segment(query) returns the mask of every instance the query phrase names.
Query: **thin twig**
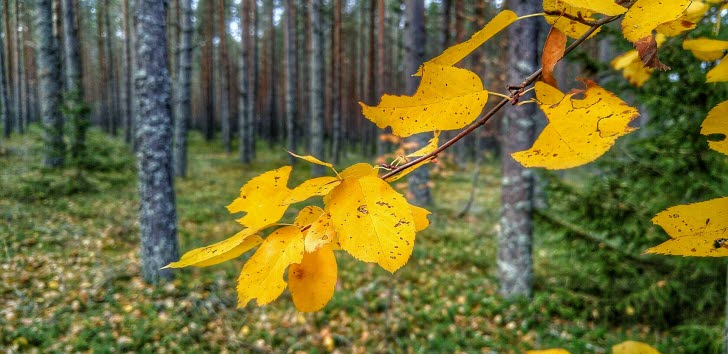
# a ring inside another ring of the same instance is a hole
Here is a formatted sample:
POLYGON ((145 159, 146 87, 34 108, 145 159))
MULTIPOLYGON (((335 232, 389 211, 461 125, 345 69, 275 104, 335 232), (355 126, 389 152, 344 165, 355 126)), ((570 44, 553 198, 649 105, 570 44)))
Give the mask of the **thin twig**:
MULTIPOLYGON (((519 85, 515 85, 509 86, 509 90, 516 89, 516 92, 512 92, 509 98, 503 98, 490 110, 483 116, 470 126, 442 145, 428 154, 408 162, 385 174, 381 178, 386 179, 395 175, 406 169, 424 161, 435 157, 448 148, 484 124, 512 100, 515 95, 528 86, 533 84, 540 77, 543 69, 541 67, 529 76, 519 85)), ((571 52, 587 39, 602 26, 614 21, 623 15, 616 15, 614 16, 606 17, 596 21, 592 27, 565 49, 562 59, 571 52)))

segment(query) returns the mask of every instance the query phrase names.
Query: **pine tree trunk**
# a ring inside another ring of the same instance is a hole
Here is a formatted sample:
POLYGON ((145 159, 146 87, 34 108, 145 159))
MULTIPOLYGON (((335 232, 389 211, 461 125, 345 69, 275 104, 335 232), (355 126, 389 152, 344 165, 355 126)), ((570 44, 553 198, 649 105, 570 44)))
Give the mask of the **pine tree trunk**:
POLYGON ((238 111, 239 147, 240 161, 244 164, 250 163, 252 159, 251 144, 249 140, 252 135, 249 133, 252 128, 251 123, 254 109, 251 105, 251 84, 253 80, 250 79, 251 58, 250 43, 251 39, 250 32, 250 8, 247 0, 243 0, 240 4, 240 9, 241 45, 240 47, 242 52, 239 59, 239 74, 238 78, 239 90, 239 113, 238 111))
POLYGON ((276 90, 277 83, 276 76, 277 78, 276 70, 278 66, 278 61, 276 55, 276 37, 274 19, 274 10, 275 4, 274 0, 268 0, 268 18, 267 23, 268 27, 268 41, 265 41, 269 47, 270 56, 267 57, 268 63, 268 82, 269 82, 266 101, 267 105, 266 109, 269 122, 269 129, 268 133, 269 137, 269 141, 271 144, 278 140, 280 133, 279 119, 275 99, 277 95, 276 90))
MULTIPOLYGON (((406 58, 405 63, 406 87, 406 92, 410 95, 415 93, 419 83, 419 77, 409 76, 413 73, 415 73, 424 60, 424 54, 426 41, 424 4, 422 0, 406 0, 406 5, 405 14, 407 23, 405 27, 405 42, 406 58)), ((418 205, 427 205, 432 203, 429 185, 429 166, 425 165, 410 173, 408 177, 408 189, 414 203, 418 205)), ((420 146, 425 146, 430 138, 431 134, 421 133, 407 139, 416 143, 420 146)))
POLYGON ((14 86, 14 66, 13 55, 14 51, 13 42, 13 38, 17 35, 16 31, 12 30, 12 25, 10 17, 10 5, 9 0, 3 0, 3 15, 4 19, 6 40, 5 45, 6 60, 5 75, 4 74, 7 84, 6 89, 8 108, 9 114, 5 123, 4 134, 7 139, 10 136, 15 128, 16 115, 16 109, 14 106, 14 94, 13 90, 14 86))
MULTIPOLYGON (((10 131, 12 124, 10 120, 12 119, 9 107, 8 96, 8 82, 6 73, 5 46, 3 39, 7 37, 0 33, 0 119, 4 126, 4 137, 7 138, 10 136, 11 131, 10 131)), ((3 6, 0 11, 7 9, 3 6)), ((0 27, 0 32, 4 29, 0 27)))
POLYGON ((332 157, 334 163, 338 164, 341 159, 342 127, 342 106, 341 102, 342 82, 342 46, 341 37, 342 33, 341 26, 341 17, 342 7, 341 0, 334 0, 332 38, 332 91, 333 95, 332 100, 332 157))
POLYGON ((60 53, 53 36, 52 5, 50 0, 36 0, 36 33, 39 70, 41 114, 44 127, 44 166, 51 168, 63 168, 65 160, 65 144, 63 138, 63 128, 64 122, 61 112, 61 104, 60 53))
MULTIPOLYGON (((286 0, 286 24, 285 28, 286 60, 286 125, 287 145, 288 151, 296 152, 296 128, 298 99, 297 80, 297 51, 295 38, 297 33, 296 26, 296 0, 286 0)), ((292 155, 289 160, 292 165, 297 161, 292 155)))
POLYGON ((110 94, 108 90, 109 86, 108 83, 109 79, 108 74, 106 54, 105 37, 106 32, 104 23, 106 19, 104 15, 105 11, 106 0, 97 0, 97 47, 99 78, 97 86, 99 96, 98 103, 98 109, 97 113, 105 131, 111 133, 112 122, 110 118, 109 109, 110 94))
POLYGON ((302 135, 307 139, 305 149, 310 151, 310 142, 311 112, 310 105, 311 97, 310 86, 311 64, 310 59, 312 58, 311 35, 312 31, 311 26, 310 9, 308 5, 308 0, 301 0, 302 4, 303 22, 304 31, 303 35, 304 39, 303 56, 301 74, 302 78, 301 83, 301 110, 303 118, 302 121, 302 135))
POLYGON ((85 156, 86 148, 85 140, 86 133, 89 123, 87 119, 87 107, 84 101, 84 91, 82 83, 82 71, 83 71, 80 53, 78 33, 74 11, 73 0, 62 0, 63 22, 64 51, 65 55, 65 68, 66 80, 65 105, 66 119, 70 121, 72 127, 71 150, 71 156, 75 165, 77 165, 82 162, 85 156))
POLYGON ((130 20, 129 0, 122 0, 122 11, 124 30, 124 40, 123 44, 124 58, 124 73, 125 77, 124 82, 124 93, 125 141, 128 144, 132 144, 134 140, 133 107, 132 109, 132 56, 131 52, 132 48, 131 38, 132 34, 130 20))
POLYGON ((442 27, 441 48, 444 50, 450 46, 451 38, 451 15, 453 4, 453 0, 443 0, 442 4, 443 8, 442 17, 442 27))
POLYGON ((256 152, 256 139, 259 122, 259 112, 257 109, 257 104, 258 100, 257 96, 260 86, 259 64, 260 64, 258 40, 259 21, 257 0, 249 0, 251 18, 250 22, 252 25, 252 35, 248 43, 252 55, 250 68, 249 66, 252 87, 249 92, 251 111, 251 116, 249 119, 249 126, 248 133, 249 137, 248 142, 250 146, 251 158, 255 158, 256 152))
POLYGON ((202 14, 201 23, 203 44, 201 50, 201 59, 200 67, 202 98, 204 125, 204 135, 207 141, 211 141, 214 137, 215 123, 214 94, 212 81, 214 77, 213 70, 214 22, 214 7, 212 1, 205 1, 198 3, 202 8, 202 14))
POLYGON ((15 39, 15 58, 16 68, 15 78, 16 76, 15 88, 14 105, 16 109, 16 126, 17 124, 19 134, 24 134, 26 126, 25 117, 23 106, 23 100, 24 68, 23 50, 25 37, 25 29, 23 29, 20 20, 21 7, 20 2, 16 0, 15 3, 15 11, 14 15, 15 19, 15 28, 19 28, 14 37, 15 39))
POLYGON ((107 92, 109 99, 108 103, 109 105, 108 111, 110 116, 111 128, 112 135, 116 136, 118 132, 119 121, 118 116, 118 109, 119 105, 117 80, 116 75, 116 68, 113 49, 113 38, 109 10, 109 1, 105 0, 105 20, 106 40, 105 42, 108 61, 107 70, 108 84, 107 92))
MULTIPOLYGON (((385 7, 384 0, 377 0, 377 25, 376 48, 376 74, 377 78, 375 81, 375 94, 371 101, 373 105, 379 102, 379 98, 384 92, 385 69, 386 65, 385 60, 385 7)), ((377 156, 382 156, 385 152, 387 145, 386 141, 375 135, 377 156)), ((377 133, 377 136, 380 132, 375 125, 374 129, 377 133)))
MULTIPOLYGON (((323 30, 321 20, 322 0, 308 0, 311 22, 311 31, 312 56, 310 59, 311 80, 310 81, 310 107, 311 113, 310 142, 311 154, 320 159, 324 159, 324 148, 323 139, 324 135, 323 94, 323 86, 324 80, 323 69, 325 57, 323 47, 323 30)), ((316 164, 311 164, 311 176, 320 176, 324 174, 324 167, 316 164)))
MULTIPOLYGON (((514 152, 528 149, 534 141, 534 118, 536 110, 534 105, 524 105, 515 109, 507 109, 503 126, 504 135, 502 160, 503 164, 502 200, 497 262, 500 282, 500 294, 507 298, 519 296, 531 297, 533 282, 533 268, 531 255, 532 241, 533 178, 531 171, 524 168, 510 156, 514 152)), ((520 82, 538 67, 538 21, 519 21, 508 27, 508 60, 509 64, 506 74, 508 82, 520 82)), ((536 0, 508 0, 508 8, 519 14, 539 12, 540 3, 536 0)))
POLYGON ((218 0, 218 36, 220 40, 218 56, 218 62, 220 70, 219 75, 219 107, 222 133, 223 137, 223 144, 227 153, 232 151, 231 141, 232 135, 230 124, 230 100, 229 79, 231 72, 229 66, 229 62, 227 50, 227 28, 225 0, 218 0))
POLYGON ((176 120, 174 127, 174 149, 173 153, 174 167, 174 172, 176 176, 183 177, 187 176, 187 145, 188 125, 191 120, 191 80, 192 50, 191 43, 193 30, 191 21, 192 15, 192 7, 191 0, 181 0, 181 16, 180 21, 181 29, 178 67, 179 71, 177 75, 175 104, 176 120))
POLYGON ((178 259, 175 200, 172 171, 172 134, 170 114, 170 83, 167 69, 164 3, 157 0, 138 0, 134 8, 136 27, 136 59, 135 76, 137 121, 139 122, 139 136, 138 166, 140 197, 140 215, 142 276, 148 283, 157 283, 172 278, 173 274, 170 269, 160 269, 169 263, 178 259))

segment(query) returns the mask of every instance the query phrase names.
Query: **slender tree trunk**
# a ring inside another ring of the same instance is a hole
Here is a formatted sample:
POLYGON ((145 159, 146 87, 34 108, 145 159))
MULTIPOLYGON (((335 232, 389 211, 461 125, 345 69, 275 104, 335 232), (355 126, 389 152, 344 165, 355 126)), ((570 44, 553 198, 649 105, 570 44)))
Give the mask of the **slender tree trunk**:
MULTIPOLYGON (((297 33, 296 26, 296 0, 286 0, 286 24, 285 28, 286 58, 286 113, 287 145, 288 151, 296 152, 296 132, 297 110, 298 99, 297 80, 297 51, 295 38, 297 33)), ((292 155, 289 162, 294 165, 296 160, 292 155)))
POLYGON ((25 30, 20 21, 20 14, 22 11, 21 2, 16 0, 15 3, 15 10, 14 14, 15 20, 15 26, 18 30, 14 36, 15 42, 15 48, 14 59, 16 64, 15 69, 16 69, 15 78, 16 76, 15 88, 14 105, 16 109, 16 122, 19 134, 24 134, 27 123, 25 120, 25 114, 23 104, 23 100, 24 68, 24 62, 23 51, 25 36, 25 30))
POLYGON ((177 75, 177 87, 175 91, 177 96, 175 100, 177 119, 174 126, 174 148, 173 155, 175 176, 185 177, 187 174, 187 145, 188 125, 191 120, 191 80, 192 50, 191 43, 193 30, 191 21, 192 15, 192 7, 191 0, 181 0, 181 15, 180 20, 181 30, 178 67, 179 71, 177 75))
POLYGON ((11 13, 9 0, 3 0, 4 6, 3 16, 4 18, 6 39, 5 46, 6 59, 5 76, 4 74, 7 84, 6 88, 7 90, 8 104, 9 114, 5 126, 5 137, 8 138, 12 133, 15 128, 16 116, 16 108, 14 105, 14 78, 15 80, 13 53, 14 53, 13 38, 17 36, 17 32, 12 29, 10 14, 11 13))
POLYGON ((451 38, 451 15, 453 4, 453 0, 443 0, 442 4, 443 8, 442 17, 442 27, 441 48, 444 50, 450 46, 451 38))
POLYGON ((85 138, 87 129, 89 124, 87 119, 88 109, 84 100, 84 91, 82 83, 82 74, 83 70, 80 52, 78 33, 74 11, 73 0, 62 0, 63 22, 63 31, 64 43, 66 84, 65 99, 65 109, 66 119, 70 121, 72 128, 71 151, 71 156, 74 164, 78 166, 84 160, 86 149, 85 138))
POLYGON ((160 269, 165 265, 178 259, 177 226, 172 170, 172 134, 170 114, 170 85, 167 67, 167 51, 165 29, 164 2, 156 0, 138 0, 134 8, 137 38, 136 45, 136 65, 135 72, 136 102, 139 126, 139 139, 138 166, 140 197, 140 215, 142 276, 148 283, 157 283, 172 278, 173 274, 170 269, 160 269))
MULTIPOLYGON (((323 85, 324 81, 323 68, 325 60, 323 46, 323 30, 321 20, 322 0, 308 0, 311 22, 311 32, 312 56, 310 59, 311 80, 310 81, 310 94, 311 126, 310 128, 311 154, 320 159, 324 159, 324 148, 323 139, 324 135, 323 96, 323 85)), ((324 172, 323 166, 312 164, 310 173, 314 176, 321 176, 324 172)))
POLYGON ((252 87, 249 91, 251 111, 251 117, 249 120, 250 128, 248 131, 249 137, 248 141, 250 145, 251 157, 255 159, 256 151, 256 133, 259 121, 259 113, 257 110, 257 104, 258 100, 257 96, 260 86, 259 64, 260 62, 258 40, 259 20, 258 9, 256 0, 248 0, 250 5, 252 30, 252 37, 248 42, 252 56, 251 65, 249 69, 251 72, 250 74, 253 79, 251 83, 252 87))
POLYGON ((204 124, 204 134, 207 141, 211 141, 214 138, 215 124, 214 93, 212 81, 214 76, 213 71, 214 23, 214 9, 213 2, 208 0, 198 3, 202 8, 202 17, 201 21, 203 45, 202 46, 200 70, 204 124))
POLYGON ((253 136, 250 133, 254 107, 251 106, 252 89, 251 84, 253 80, 250 79, 251 67, 251 48, 249 42, 251 41, 250 28, 250 6, 247 0, 243 0, 240 4, 240 26, 242 30, 240 47, 242 52, 239 61, 239 74, 238 78, 239 90, 239 110, 238 114, 239 146, 240 161, 244 164, 249 164, 252 159, 251 143, 249 139, 253 136))
MULTIPOLYGON (((503 126, 504 136, 502 160, 503 164, 502 200, 497 263, 500 282, 500 294, 507 298, 519 296, 531 297, 533 282, 533 274, 531 253, 532 247, 532 231, 533 177, 531 171, 524 168, 511 157, 511 153, 527 149, 531 146, 535 134, 534 127, 535 105, 524 105, 515 109, 507 110, 503 126)), ((509 44, 508 48, 509 64, 506 74, 508 82, 519 82, 538 67, 538 23, 534 21, 519 21, 508 27, 509 44)), ((508 0, 507 7, 519 14, 535 13, 539 11, 540 3, 536 0, 508 0)))
MULTIPOLYGON (((25 90, 25 100, 26 102, 24 111, 27 117, 28 123, 38 121, 39 113, 37 75, 35 53, 35 47, 28 41, 25 42, 24 49, 25 75, 26 79, 25 90)), ((26 25, 28 34, 32 38, 34 31, 33 24, 32 5, 29 10, 24 13, 24 21, 26 25)))
POLYGON ((108 81, 109 81, 106 54, 107 53, 105 44, 106 40, 105 35, 107 33, 105 30, 105 12, 106 0, 97 0, 97 36, 98 44, 97 48, 99 77, 99 82, 96 83, 99 95, 98 104, 98 111, 99 119, 107 133, 111 133, 112 122, 110 118, 109 109, 110 94, 108 91, 109 86, 108 81))
MULTIPOLYGON (((386 65, 385 60, 385 0, 377 0, 377 27, 376 50, 376 74, 377 78, 375 81, 375 96, 373 97, 371 102, 374 104, 378 102, 380 96, 384 93, 385 70, 386 65)), ((385 152, 387 145, 386 141, 377 137, 376 142, 377 156, 382 156, 385 152)), ((379 133, 376 126, 373 128, 379 133)))
POLYGON ((233 150, 231 144, 232 134, 230 124, 230 95, 229 78, 231 73, 229 65, 229 61, 227 49, 227 28, 225 0, 218 0, 218 34, 220 42, 218 55, 219 73, 219 107, 222 133, 223 137, 223 142, 226 152, 229 153, 233 150))
POLYGON ((339 164, 341 157, 342 129, 342 107, 341 103, 342 81, 342 69, 341 15, 342 7, 341 0, 334 0, 332 28, 332 91, 333 95, 332 102, 332 157, 335 164, 339 164))
POLYGON ((269 0, 268 11, 268 43, 270 56, 268 58, 268 73, 267 71, 269 85, 266 99, 267 106, 268 118, 270 123, 269 130, 270 143, 277 141, 280 136, 280 127, 278 113, 275 99, 277 96, 276 90, 277 82, 276 78, 277 74, 278 61, 276 55, 276 37, 274 19, 274 14, 275 0, 269 0))
POLYGON ((311 35, 312 31, 311 26, 310 9, 308 5, 308 0, 301 0, 302 3, 304 31, 303 38, 304 36, 303 58, 302 63, 301 108, 303 118, 301 126, 303 135, 307 138, 306 150, 310 151, 310 143, 311 111, 310 107, 311 95, 310 89, 311 75, 310 61, 312 57, 311 35))
MULTIPOLYGON (((7 37, 0 33, 0 119, 4 126, 4 137, 7 138, 10 136, 11 131, 10 131, 12 124, 10 120, 12 119, 9 107, 8 96, 8 82, 6 72, 5 47, 4 38, 7 37)), ((6 10, 5 3, 2 3, 0 11, 6 10)), ((4 29, 0 27, 0 31, 4 29)))
POLYGON ((36 0, 36 32, 40 87, 41 112, 44 128, 44 166, 51 168, 63 168, 65 160, 65 144, 63 138, 63 126, 64 122, 61 112, 61 103, 60 54, 57 44, 54 39, 52 18, 53 12, 51 0, 36 0))
POLYGON ((129 7, 129 0, 122 0, 122 11, 124 30, 124 40, 123 44, 124 58, 124 73, 125 77, 124 82, 124 96, 125 142, 132 145, 134 138, 133 110, 132 105, 132 56, 131 51, 132 47, 131 38, 132 34, 131 29, 129 7))
POLYGON ((109 0, 104 0, 105 4, 104 8, 106 39, 106 55, 108 59, 107 72, 108 81, 107 82, 108 87, 107 90, 109 108, 108 109, 112 135, 116 136, 118 132, 118 127, 119 123, 118 114, 119 101, 118 96, 116 72, 116 67, 114 58, 113 45, 114 32, 111 28, 111 24, 109 12, 109 0))
MULTIPOLYGON (((424 54, 426 41, 424 0, 406 0, 405 4, 406 8, 405 13, 406 18, 405 39, 406 60, 405 61, 406 91, 409 95, 414 94, 419 84, 419 77, 409 76, 415 73, 424 60, 424 54)), ((409 192, 415 204, 422 205, 431 204, 432 200, 428 183, 429 181, 429 166, 425 165, 410 173, 408 177, 408 184, 409 192)), ((425 146, 430 138, 430 134, 422 133, 413 136, 407 140, 415 142, 420 146, 425 146)))

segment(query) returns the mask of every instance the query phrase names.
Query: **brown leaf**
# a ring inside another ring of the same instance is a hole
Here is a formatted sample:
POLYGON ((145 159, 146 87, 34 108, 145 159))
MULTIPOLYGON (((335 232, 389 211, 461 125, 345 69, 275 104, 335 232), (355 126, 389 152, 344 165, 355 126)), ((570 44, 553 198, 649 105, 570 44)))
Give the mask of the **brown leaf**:
POLYGON ((553 71, 557 63, 564 55, 566 44, 566 35, 557 28, 556 27, 552 27, 545 42, 542 57, 542 80, 546 83, 554 87, 558 87, 557 82, 553 74, 553 71))
POLYGON ((660 61, 657 51, 657 43, 654 36, 650 35, 639 40, 635 43, 635 47, 645 67, 665 71, 672 69, 660 61))

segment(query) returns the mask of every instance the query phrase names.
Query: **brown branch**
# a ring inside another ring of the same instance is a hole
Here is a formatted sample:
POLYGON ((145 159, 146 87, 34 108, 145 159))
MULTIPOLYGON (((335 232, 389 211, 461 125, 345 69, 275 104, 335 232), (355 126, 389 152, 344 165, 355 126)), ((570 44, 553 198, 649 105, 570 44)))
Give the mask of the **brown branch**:
MULTIPOLYGON (((510 97, 502 99, 490 110, 483 116, 474 123, 451 139, 430 153, 408 162, 385 174, 381 178, 386 179, 399 173, 406 169, 429 159, 435 158, 442 152, 484 124, 504 107, 508 103, 512 101, 515 96, 520 94, 521 90, 533 84, 541 75, 543 69, 540 68, 529 76, 519 85, 508 85, 510 97)), ((603 18, 595 22, 584 34, 565 49, 564 57, 570 53, 587 39, 602 26, 621 18, 622 14, 603 18)))

